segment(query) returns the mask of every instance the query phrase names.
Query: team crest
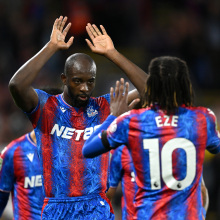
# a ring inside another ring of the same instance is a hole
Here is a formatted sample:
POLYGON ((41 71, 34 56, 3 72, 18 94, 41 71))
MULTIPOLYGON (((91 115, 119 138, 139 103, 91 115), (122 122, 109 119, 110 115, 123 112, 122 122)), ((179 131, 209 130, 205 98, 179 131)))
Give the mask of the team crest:
POLYGON ((93 109, 93 106, 91 106, 87 109, 87 113, 88 117, 92 117, 98 114, 98 111, 93 109))

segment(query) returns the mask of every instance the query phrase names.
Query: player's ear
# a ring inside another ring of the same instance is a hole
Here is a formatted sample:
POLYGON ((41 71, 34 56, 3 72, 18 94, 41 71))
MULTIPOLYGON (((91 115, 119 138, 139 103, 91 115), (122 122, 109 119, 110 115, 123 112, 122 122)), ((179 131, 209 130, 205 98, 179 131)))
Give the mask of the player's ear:
POLYGON ((64 85, 66 85, 67 78, 65 74, 63 72, 61 75, 61 79, 64 85))

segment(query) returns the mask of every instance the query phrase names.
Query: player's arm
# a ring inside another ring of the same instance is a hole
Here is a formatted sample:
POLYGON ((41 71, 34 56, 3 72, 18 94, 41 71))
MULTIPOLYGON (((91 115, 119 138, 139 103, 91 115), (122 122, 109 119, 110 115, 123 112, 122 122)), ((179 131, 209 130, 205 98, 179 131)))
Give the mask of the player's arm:
MULTIPOLYGON (((92 52, 102 55, 103 55, 117 65, 127 76, 136 88, 141 96, 143 96, 144 95, 145 87, 148 76, 149 75, 132 62, 125 57, 115 49, 114 45, 111 38, 110 37, 107 33, 104 27, 100 25, 101 32, 96 25, 92 25, 89 23, 86 27, 87 32, 91 40, 90 42, 87 38, 86 41, 92 52)), ((136 94, 135 95, 137 96, 133 97, 129 93, 128 99, 128 103, 130 103, 133 99, 138 97, 137 94, 139 93, 134 93, 132 95, 136 94)))
POLYGON ((106 131, 109 126, 116 118, 118 116, 125 112, 126 112, 133 108, 135 104, 139 101, 138 99, 134 100, 130 105, 126 104, 128 103, 128 95, 129 85, 128 83, 124 84, 124 79, 122 78, 121 80, 116 82, 115 92, 113 88, 110 89, 110 93, 111 99, 110 106, 111 114, 101 126, 97 129, 96 130, 85 143, 82 150, 84 157, 91 158, 97 156, 101 154, 109 151, 112 149, 107 138, 107 133, 106 131), (125 91, 124 93, 124 89, 125 87, 125 91))
POLYGON ((73 37, 70 38, 66 44, 65 40, 66 36, 70 28, 71 24, 70 22, 64 29, 67 19, 66 17, 61 16, 55 20, 52 31, 51 35, 50 40, 39 52, 24 64, 14 75, 11 79, 9 83, 9 88, 14 100, 18 107, 22 108, 26 112, 30 112, 37 106, 38 102, 38 96, 33 87, 32 88, 32 84, 40 71, 45 64, 53 55, 57 51, 61 49, 68 49, 72 45, 73 41, 73 37))
POLYGON ((111 151, 110 167, 109 178, 109 188, 106 194, 106 196, 110 199, 111 203, 114 196, 116 193, 118 186, 121 181, 123 174, 123 168, 121 160, 122 154, 122 149, 125 147, 123 146, 122 146, 113 151, 111 151))
POLYGON ((6 206, 9 198, 10 193, 6 192, 0 191, 0 217, 1 217, 6 206))
POLYGON ((202 194, 203 206, 206 212, 207 212, 209 204, 209 198, 208 191, 205 185, 204 179, 202 177, 202 181, 201 188, 202 194))
POLYGON ((109 187, 109 188, 106 194, 107 198, 112 202, 112 200, 116 192, 117 188, 113 187, 109 187))

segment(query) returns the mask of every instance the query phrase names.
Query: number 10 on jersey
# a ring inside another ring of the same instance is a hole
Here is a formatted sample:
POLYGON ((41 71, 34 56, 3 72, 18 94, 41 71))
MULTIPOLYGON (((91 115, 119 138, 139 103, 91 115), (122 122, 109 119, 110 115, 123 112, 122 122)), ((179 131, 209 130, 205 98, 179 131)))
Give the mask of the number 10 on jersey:
POLYGON ((171 189, 176 190, 182 190, 189 186, 193 181, 195 177, 196 173, 196 149, 193 143, 187 139, 183 138, 175 138, 170 140, 163 145, 161 152, 161 158, 159 152, 159 139, 143 139, 143 148, 149 151, 149 161, 151 184, 151 189, 157 190, 161 188, 161 177, 166 185, 171 189), (176 180, 173 175, 172 166, 172 154, 175 149, 183 149, 186 154, 186 175, 184 179, 180 180, 176 180), (161 172, 160 169, 160 162, 161 164, 161 172))

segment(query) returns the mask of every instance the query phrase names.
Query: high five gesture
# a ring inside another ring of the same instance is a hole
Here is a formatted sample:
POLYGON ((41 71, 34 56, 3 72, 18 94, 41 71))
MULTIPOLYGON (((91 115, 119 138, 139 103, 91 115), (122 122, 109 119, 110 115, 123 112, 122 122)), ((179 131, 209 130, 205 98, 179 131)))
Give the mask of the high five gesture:
POLYGON ((71 23, 68 23, 65 28, 65 25, 67 21, 67 17, 60 16, 60 17, 55 20, 52 31, 51 35, 50 40, 51 43, 57 46, 57 49, 67 49, 72 45, 74 37, 72 35, 70 38, 66 43, 65 40, 65 39, 68 32, 71 26, 71 23))
POLYGON ((87 32, 91 40, 90 42, 87 38, 86 41, 92 52, 104 55, 107 55, 108 51, 114 50, 115 49, 113 43, 111 39, 107 33, 105 29, 102 25, 100 25, 101 31, 98 29, 96 25, 88 23, 86 27, 87 32), (92 44, 91 42, 92 40, 92 44))

